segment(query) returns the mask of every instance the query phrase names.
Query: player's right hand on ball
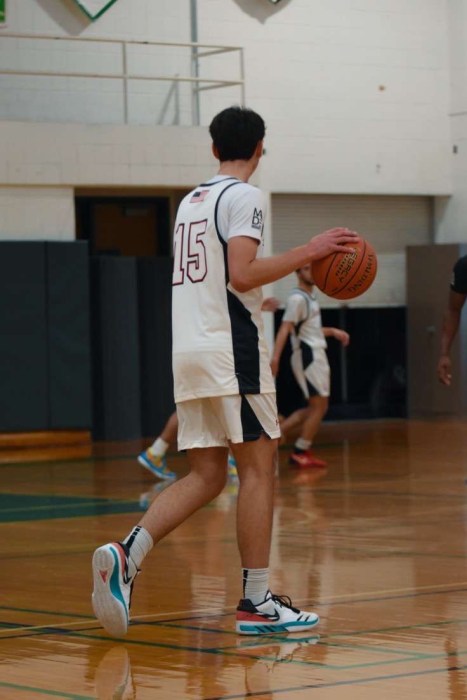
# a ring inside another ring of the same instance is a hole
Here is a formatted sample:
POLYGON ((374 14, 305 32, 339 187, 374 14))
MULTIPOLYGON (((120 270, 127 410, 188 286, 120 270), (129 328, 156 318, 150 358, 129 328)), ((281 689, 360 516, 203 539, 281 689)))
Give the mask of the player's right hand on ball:
POLYGON ((315 236, 309 241, 308 245, 310 252, 310 259, 318 260, 336 252, 347 253, 353 253, 352 243, 356 244, 360 239, 358 233, 347 228, 339 227, 327 230, 315 236))

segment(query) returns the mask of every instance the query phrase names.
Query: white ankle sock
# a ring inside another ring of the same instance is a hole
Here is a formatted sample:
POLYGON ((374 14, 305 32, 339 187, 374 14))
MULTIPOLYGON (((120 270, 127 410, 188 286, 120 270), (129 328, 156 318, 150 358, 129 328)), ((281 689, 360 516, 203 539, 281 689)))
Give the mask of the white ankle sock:
POLYGON ((250 600, 255 606, 265 600, 268 589, 269 571, 268 567, 263 569, 243 569, 243 597, 250 600))
POLYGON ((153 444, 149 448, 150 452, 154 455, 160 456, 164 456, 170 444, 168 443, 160 437, 158 437, 153 444))
POLYGON ((298 438, 295 443, 294 446, 299 450, 300 450, 304 451, 310 449, 312 442, 313 441, 302 439, 304 438, 298 438))
POLYGON ((133 529, 123 542, 129 549, 130 555, 137 568, 139 569, 143 560, 152 548, 154 543, 152 538, 148 531, 140 526, 135 526, 133 529))

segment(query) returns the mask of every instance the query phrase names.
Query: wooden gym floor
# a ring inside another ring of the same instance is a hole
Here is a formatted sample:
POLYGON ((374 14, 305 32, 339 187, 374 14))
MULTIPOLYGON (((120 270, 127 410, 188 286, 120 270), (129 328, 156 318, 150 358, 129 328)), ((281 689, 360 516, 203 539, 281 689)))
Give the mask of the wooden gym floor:
MULTIPOLYGON (((234 632, 234 610, 240 594, 239 562, 235 542, 235 487, 227 487, 218 499, 193 517, 152 551, 136 583, 133 604, 133 623, 125 640, 110 639, 93 618, 90 603, 92 551, 101 543, 124 536, 156 493, 158 484, 134 460, 142 444, 102 445, 95 456, 78 460, 1 464, 0 699, 5 700, 74 699, 201 700, 253 698, 264 700, 419 699, 458 700, 467 698, 467 581, 466 558, 467 496, 467 425, 462 421, 430 422, 397 420, 323 425, 317 452, 329 462, 327 471, 299 472, 288 467, 286 450, 282 449, 271 563, 273 592, 290 595, 296 604, 319 613, 322 621, 315 634, 275 635, 260 638, 238 637, 234 632)), ((185 457, 172 455, 170 463, 181 475, 185 469, 185 457)))

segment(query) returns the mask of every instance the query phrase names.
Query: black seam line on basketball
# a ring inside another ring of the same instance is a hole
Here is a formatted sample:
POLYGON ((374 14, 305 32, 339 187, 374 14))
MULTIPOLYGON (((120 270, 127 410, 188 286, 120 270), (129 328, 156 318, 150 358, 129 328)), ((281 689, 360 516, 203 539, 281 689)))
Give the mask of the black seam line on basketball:
POLYGON ((203 700, 240 700, 243 698, 252 698, 269 694, 278 696, 285 693, 298 692, 305 690, 317 690, 325 688, 341 687, 368 684, 373 682, 385 680, 392 680, 400 678, 407 678, 421 676, 438 673, 443 673, 455 671, 459 671, 467 669, 467 665, 457 665, 446 668, 430 669, 422 671, 409 671, 405 673, 393 674, 388 674, 366 678, 344 680, 325 683, 307 684, 285 688, 277 689, 269 689, 261 691, 250 692, 233 695, 227 695, 208 697, 203 700))
POLYGON ((324 288, 326 288, 327 283, 329 274, 332 266, 335 260, 338 253, 334 253, 333 257, 328 266, 327 272, 325 276, 324 284, 324 288))
POLYGON ((357 274, 365 258, 366 247, 367 247, 366 241, 364 241, 364 245, 363 249, 361 253, 359 262, 355 271, 349 279, 346 279, 344 283, 340 289, 334 291, 334 294, 337 294, 341 292, 345 287, 349 286, 349 285, 357 274))

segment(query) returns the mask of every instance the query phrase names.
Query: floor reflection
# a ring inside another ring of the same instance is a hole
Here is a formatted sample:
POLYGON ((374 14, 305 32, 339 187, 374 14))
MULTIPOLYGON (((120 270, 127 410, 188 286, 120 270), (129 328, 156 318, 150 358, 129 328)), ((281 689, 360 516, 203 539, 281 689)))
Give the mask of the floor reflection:
POLYGON ((136 698, 136 693, 132 675, 129 652, 125 646, 120 644, 112 647, 105 652, 96 669, 95 678, 95 688, 98 700, 132 700, 136 698))

